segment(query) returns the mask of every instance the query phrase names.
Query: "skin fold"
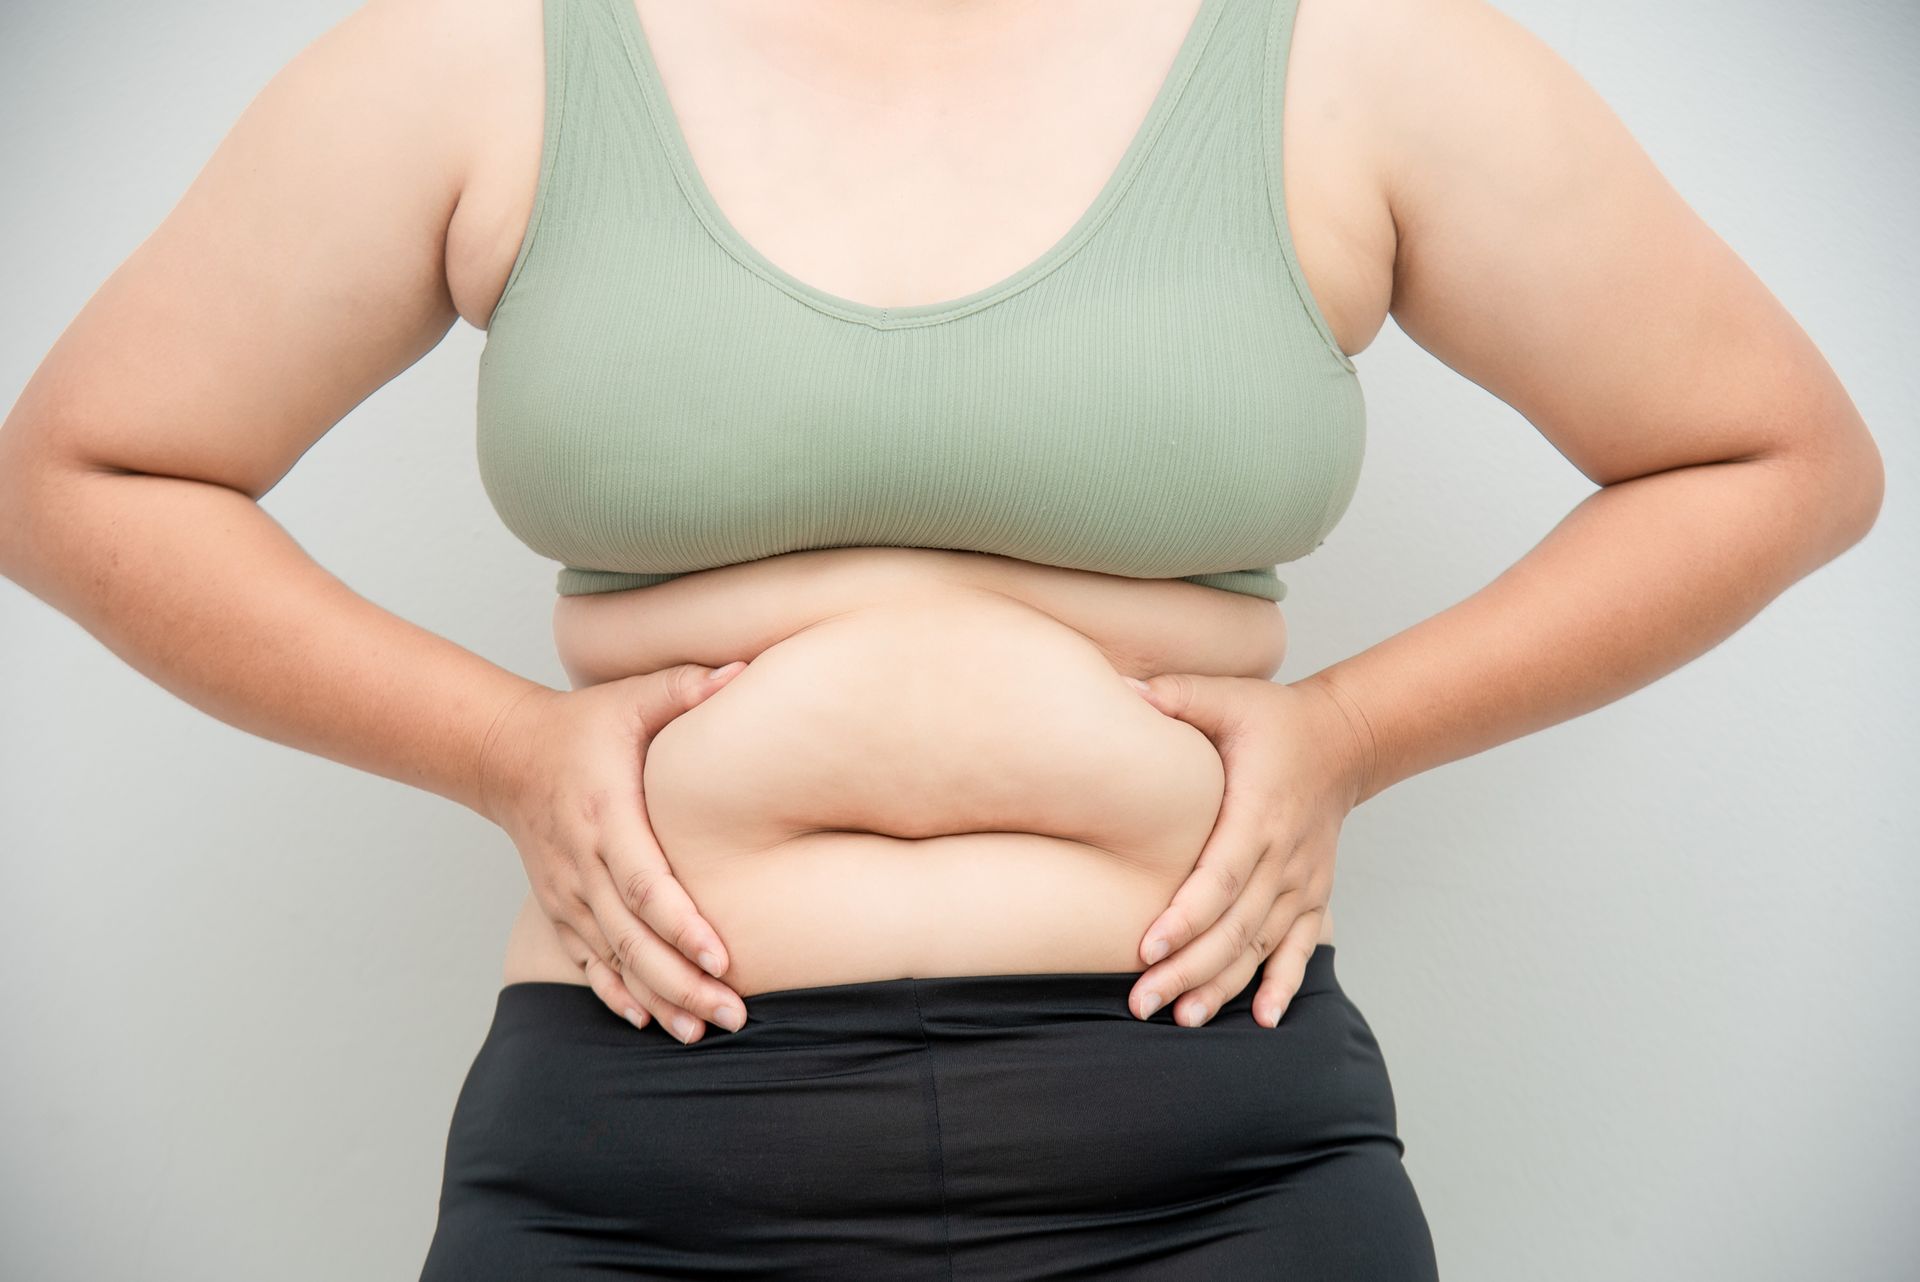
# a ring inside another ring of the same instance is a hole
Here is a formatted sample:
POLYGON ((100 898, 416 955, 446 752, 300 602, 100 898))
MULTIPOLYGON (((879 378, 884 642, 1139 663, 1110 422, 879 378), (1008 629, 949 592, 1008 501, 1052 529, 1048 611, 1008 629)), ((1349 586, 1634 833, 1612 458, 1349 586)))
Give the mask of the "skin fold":
MULTIPOLYGON (((1139 970, 1138 941, 1191 869, 1219 811, 1224 783, 1222 761, 1203 733, 1154 709, 1121 679, 1140 672, 1154 632, 1125 626, 1148 602, 1180 604, 1187 618, 1216 620, 1215 641, 1180 644, 1183 632, 1167 632, 1151 657, 1157 664, 1270 676, 1285 634, 1273 604, 1184 583, 1132 584, 1107 576, 1029 566, 1002 558, 923 549, 831 549, 771 558, 631 592, 563 601, 560 646, 578 682, 683 661, 680 638, 750 659, 724 690, 663 726, 645 750, 644 790, 649 821, 675 876, 725 942, 732 965, 721 978, 737 993, 905 975, 1074 970, 1139 970), (734 620, 715 632, 704 617, 734 620)), ((541 923, 530 896, 505 977, 579 982, 580 970, 541 923)))

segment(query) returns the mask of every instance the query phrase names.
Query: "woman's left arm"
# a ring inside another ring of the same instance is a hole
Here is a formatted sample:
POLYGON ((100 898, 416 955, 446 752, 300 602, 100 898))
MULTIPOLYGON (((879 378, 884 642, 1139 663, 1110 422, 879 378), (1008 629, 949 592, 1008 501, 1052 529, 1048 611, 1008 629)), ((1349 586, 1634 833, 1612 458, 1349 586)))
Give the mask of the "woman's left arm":
POLYGON ((1296 991, 1330 895, 1338 829, 1352 807, 1402 779, 1588 712, 1646 685, 1717 645, 1791 585, 1865 536, 1878 515, 1884 482, 1878 450, 1851 400, 1814 344, 1749 268, 1686 204, 1598 95, 1543 42, 1480 0, 1383 0, 1369 60, 1379 59, 1349 104, 1377 120, 1382 187, 1395 230, 1391 314, 1420 347, 1517 410, 1599 486, 1519 562, 1465 601, 1295 683, 1163 673, 1149 681, 1151 703, 1209 733, 1228 769, 1222 810, 1192 875, 1144 935, 1132 1009, 1144 1018, 1150 996, 1175 1000, 1178 1023, 1203 1024, 1272 955, 1253 1013, 1271 1027, 1296 991))

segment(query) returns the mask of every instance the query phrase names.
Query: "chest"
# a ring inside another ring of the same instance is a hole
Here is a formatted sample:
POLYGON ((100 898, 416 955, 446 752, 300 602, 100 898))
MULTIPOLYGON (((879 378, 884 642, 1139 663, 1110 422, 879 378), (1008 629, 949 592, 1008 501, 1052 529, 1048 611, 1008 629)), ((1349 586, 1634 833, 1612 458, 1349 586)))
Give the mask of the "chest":
MULTIPOLYGON (((1105 149, 1078 147, 1076 162, 1039 184, 1040 200, 1016 200, 1005 173, 1061 151, 1040 145, 988 163, 978 124, 955 130, 951 149, 901 166, 882 188, 898 199, 989 187, 1019 211, 972 255, 939 247, 966 244, 978 197, 914 227, 883 196, 851 201, 835 235, 779 241, 781 200, 820 206, 793 226, 823 228, 838 185, 835 144, 812 143, 781 178, 773 125, 748 127, 753 109, 716 108, 713 131, 691 131, 630 0, 549 1, 547 107, 536 206, 491 324, 480 368, 478 438, 482 477, 503 519, 526 543, 580 574, 664 576, 811 547, 862 545, 962 548, 1137 577, 1195 577, 1272 565, 1312 550, 1343 511, 1357 478, 1363 435, 1359 385, 1301 281, 1275 183, 1275 8, 1247 0, 1202 0, 1126 130, 1107 123, 1105 149), (739 187, 724 204, 694 152, 693 138, 739 187), (999 186, 966 180, 978 166, 1000 167, 999 186), (773 244, 811 246, 783 264, 773 244), (757 218, 766 240, 744 233, 741 217, 757 218)), ((904 150, 930 126, 924 118, 890 132, 904 150)), ((639 585, 578 579, 562 591, 639 585)))
POLYGON ((746 17, 727 7, 639 2, 633 40, 637 77, 658 116, 667 149, 734 235, 781 269, 834 295, 878 307, 923 305, 966 295, 1014 274, 1061 240, 1119 171, 1163 97, 1179 97, 1175 65, 1208 37, 1199 0, 1130 0, 1094 7, 1066 4, 935 15, 864 5, 860 22, 840 22, 814 5, 757 7, 746 17))

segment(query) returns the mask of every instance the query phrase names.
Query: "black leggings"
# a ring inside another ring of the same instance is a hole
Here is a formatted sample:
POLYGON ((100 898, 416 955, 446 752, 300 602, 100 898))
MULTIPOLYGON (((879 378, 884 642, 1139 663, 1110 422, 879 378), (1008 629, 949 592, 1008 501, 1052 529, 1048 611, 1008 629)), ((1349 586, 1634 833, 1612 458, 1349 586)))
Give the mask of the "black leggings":
POLYGON ((747 1025, 684 1046, 655 1024, 636 1031, 583 986, 539 981, 506 985, 452 1115, 438 1218, 421 1282, 573 1282, 588 1279, 1166 1280, 1293 1279, 1314 1282, 1417 1282, 1438 1277, 1429 1227, 1404 1166, 1388 1072, 1366 1019, 1337 984, 1332 944, 1319 945, 1278 1028, 1251 1018, 1258 975, 1205 1026, 1181 1028, 1165 1008, 1143 1023, 1126 1010, 1136 973, 1063 973, 905 978, 773 991, 746 997, 747 1025))

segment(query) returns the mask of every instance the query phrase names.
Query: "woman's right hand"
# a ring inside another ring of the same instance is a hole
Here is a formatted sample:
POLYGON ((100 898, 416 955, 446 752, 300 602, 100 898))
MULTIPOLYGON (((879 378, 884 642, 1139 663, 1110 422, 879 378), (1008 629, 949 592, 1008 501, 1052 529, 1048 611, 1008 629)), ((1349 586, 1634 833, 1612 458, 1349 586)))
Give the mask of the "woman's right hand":
POLYGON ((608 1007, 640 1028, 655 1017, 685 1043, 699 1039, 708 1020, 735 1031, 745 1023, 744 1001, 717 978, 729 965, 724 945, 673 875, 646 817, 641 774, 647 745, 666 723, 705 700, 745 668, 744 660, 713 669, 691 663, 566 691, 536 686, 506 709, 482 754, 479 810, 509 833, 519 853, 536 897, 570 956, 583 968, 591 988, 608 1007))

